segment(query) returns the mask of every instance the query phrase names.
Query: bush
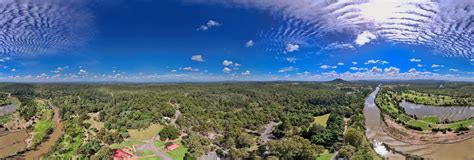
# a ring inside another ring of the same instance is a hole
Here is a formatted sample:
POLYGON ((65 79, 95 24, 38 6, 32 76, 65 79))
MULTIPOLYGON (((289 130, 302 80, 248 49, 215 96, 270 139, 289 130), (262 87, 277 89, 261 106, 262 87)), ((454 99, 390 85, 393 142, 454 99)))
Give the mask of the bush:
POLYGON ((163 140, 170 139, 170 140, 178 138, 178 131, 175 127, 171 126, 167 126, 165 127, 161 130, 159 134, 160 136, 160 140, 165 141, 163 140))

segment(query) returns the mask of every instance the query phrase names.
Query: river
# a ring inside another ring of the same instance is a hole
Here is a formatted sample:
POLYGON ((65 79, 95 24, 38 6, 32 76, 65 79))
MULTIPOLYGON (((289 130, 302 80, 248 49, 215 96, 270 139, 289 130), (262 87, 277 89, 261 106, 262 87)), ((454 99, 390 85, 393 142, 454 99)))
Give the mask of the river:
POLYGON ((384 144, 397 151, 407 154, 420 156, 424 158, 435 159, 444 159, 448 160, 457 159, 474 159, 474 138, 460 142, 456 143, 446 144, 430 144, 414 145, 397 140, 385 133, 382 127, 383 124, 379 108, 375 104, 375 97, 381 88, 377 87, 375 91, 368 96, 365 101, 364 114, 366 119, 365 123, 366 129, 366 135, 369 140, 374 146, 375 151, 383 157, 390 159, 406 159, 403 155, 388 151, 384 144))
POLYGON ((36 147, 36 149, 25 152, 23 155, 20 155, 21 158, 28 159, 40 159, 40 157, 44 156, 60 137, 63 129, 63 125, 59 116, 59 109, 51 104, 50 102, 49 105, 53 110, 54 112, 53 119, 52 119, 55 124, 55 126, 53 132, 49 135, 49 139, 46 140, 36 147))
POLYGON ((435 106, 416 104, 404 101, 400 103, 400 106, 404 108, 406 113, 410 115, 415 115, 419 117, 430 116, 437 116, 441 122, 442 121, 444 120, 455 121, 462 120, 470 118, 474 116, 474 107, 464 106, 449 107, 439 106, 435 106))

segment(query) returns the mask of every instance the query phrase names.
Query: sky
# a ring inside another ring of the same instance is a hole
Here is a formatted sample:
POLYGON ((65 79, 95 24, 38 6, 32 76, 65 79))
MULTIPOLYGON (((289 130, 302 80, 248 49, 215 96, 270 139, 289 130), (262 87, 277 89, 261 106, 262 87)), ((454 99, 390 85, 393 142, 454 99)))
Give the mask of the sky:
POLYGON ((240 0, 94 0, 1 0, 0 5, 0 81, 9 82, 76 82, 81 81, 168 82, 257 81, 324 81, 339 78, 347 80, 394 80, 427 79, 462 81, 474 81, 474 0, 441 0, 437 1, 421 0, 349 0, 343 1, 329 0, 264 0, 260 1, 240 0))

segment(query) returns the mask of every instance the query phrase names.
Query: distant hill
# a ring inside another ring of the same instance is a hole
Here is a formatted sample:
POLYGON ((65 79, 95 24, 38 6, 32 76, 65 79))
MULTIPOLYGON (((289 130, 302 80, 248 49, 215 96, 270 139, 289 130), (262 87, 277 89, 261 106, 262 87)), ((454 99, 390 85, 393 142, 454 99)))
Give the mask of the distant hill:
POLYGON ((340 78, 337 78, 331 81, 328 82, 330 83, 348 83, 349 81, 344 80, 340 78))

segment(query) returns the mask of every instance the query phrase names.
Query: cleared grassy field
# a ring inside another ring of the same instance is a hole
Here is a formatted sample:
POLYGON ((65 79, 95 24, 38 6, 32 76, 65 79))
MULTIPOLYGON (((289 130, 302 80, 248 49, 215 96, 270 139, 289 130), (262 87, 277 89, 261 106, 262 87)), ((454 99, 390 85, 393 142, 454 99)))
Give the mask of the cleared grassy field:
POLYGON ((160 132, 163 127, 162 125, 157 124, 153 124, 148 127, 148 128, 140 130, 134 129, 130 129, 128 130, 130 137, 129 139, 134 140, 147 140, 152 138, 160 132))
POLYGON ((11 119, 12 114, 6 114, 8 115, 0 116, 0 125, 2 125, 10 121, 11 119))
POLYGON ((188 149, 180 142, 174 142, 180 145, 179 148, 176 149, 170 152, 166 152, 164 148, 166 143, 167 142, 159 141, 155 141, 154 145, 162 151, 166 153, 166 155, 170 157, 174 160, 182 160, 187 152, 188 152, 188 149))
POLYGON ((447 127, 453 129, 453 130, 462 126, 466 127, 470 126, 474 124, 474 118, 473 118, 466 120, 457 122, 450 124, 447 125, 447 127))
POLYGON ((430 124, 424 121, 420 120, 411 120, 407 122, 407 126, 408 125, 419 127, 423 129, 424 130, 431 130, 431 128, 429 126, 430 124))
POLYGON ((152 151, 148 150, 144 150, 143 152, 139 152, 137 153, 139 157, 140 156, 141 157, 153 155, 154 153, 152 151))
POLYGON ((327 122, 330 115, 331 114, 327 114, 323 115, 314 117, 313 125, 314 124, 318 124, 325 127, 327 126, 327 122))
POLYGON ((162 160, 160 158, 156 157, 147 157, 143 158, 139 158, 139 160, 162 160))
POLYGON ((34 102, 38 103, 40 111, 39 112, 40 120, 33 125, 33 133, 34 135, 33 140, 33 144, 37 144, 41 143, 48 133, 48 132, 50 129, 51 131, 54 126, 54 124, 52 120, 53 112, 50 108, 46 106, 45 102, 40 100, 37 100, 34 102))
POLYGON ((94 120, 92 117, 87 120, 85 121, 90 124, 91 124, 91 128, 96 128, 98 130, 102 129, 104 126, 104 122, 101 122, 94 120))
POLYGON ((325 153, 322 154, 317 157, 316 160, 331 160, 331 158, 334 154, 335 153, 330 153, 330 152, 326 150, 325 153))
POLYGON ((127 140, 123 141, 123 142, 110 145, 110 148, 114 149, 121 148, 125 147, 126 146, 130 147, 134 145, 138 145, 143 144, 145 143, 143 141, 131 140, 127 140))
POLYGON ((434 116, 426 116, 422 118, 422 121, 429 122, 427 123, 437 124, 439 121, 438 117, 434 116))

